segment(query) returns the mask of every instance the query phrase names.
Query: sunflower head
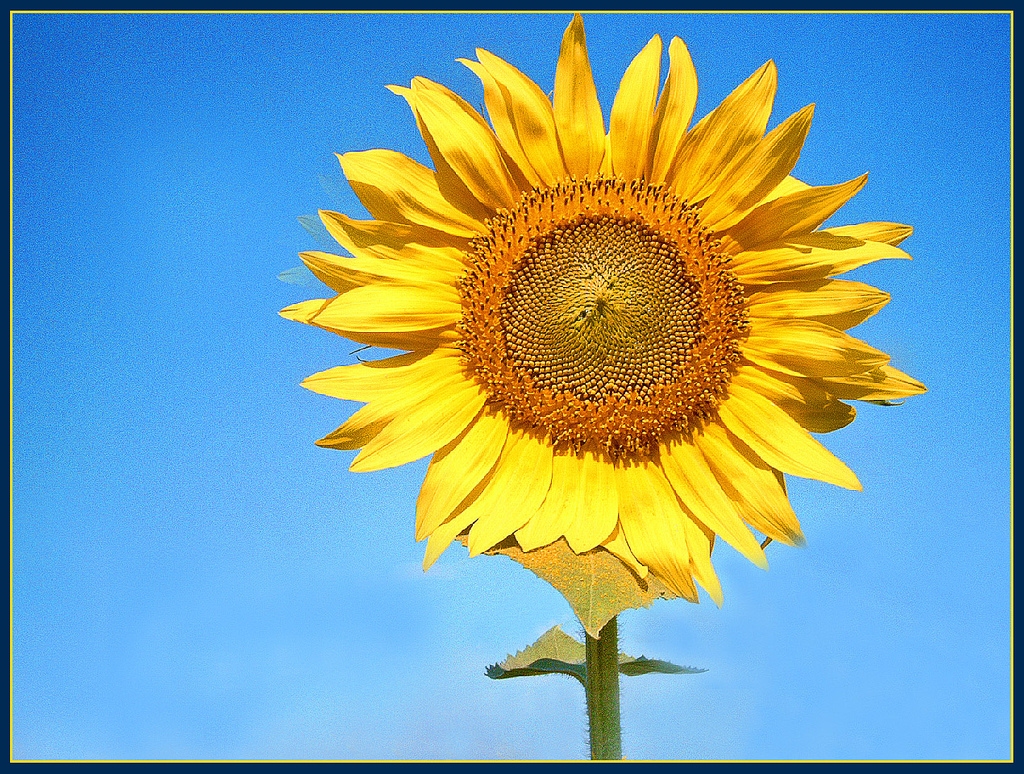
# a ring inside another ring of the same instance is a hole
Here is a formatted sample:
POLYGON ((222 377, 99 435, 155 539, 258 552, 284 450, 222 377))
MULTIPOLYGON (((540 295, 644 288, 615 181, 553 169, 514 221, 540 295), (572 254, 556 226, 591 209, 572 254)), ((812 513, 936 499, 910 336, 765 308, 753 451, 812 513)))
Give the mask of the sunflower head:
MULTIPOLYGON (((391 90, 408 100, 434 168, 382 149, 339 156, 352 187, 373 217, 365 222, 322 211, 326 228, 351 255, 303 254, 303 260, 337 295, 288 307, 282 314, 362 343, 405 351, 387 359, 330 369, 303 382, 310 390, 367 404, 319 445, 358 450, 352 470, 377 470, 433 455, 417 504, 416 538, 428 538, 425 567, 460 535, 473 554, 499 550, 530 566, 595 567, 595 557, 635 585, 698 601, 697 583, 722 603, 710 553, 718 537, 763 567, 763 542, 802 543, 802 532, 786 496, 784 473, 860 489, 855 475, 811 435, 841 428, 855 417, 849 401, 898 399, 925 391, 923 385, 889 365, 889 356, 845 332, 884 306, 889 296, 862 283, 835 277, 874 260, 909 257, 896 246, 912 232, 908 226, 880 222, 821 228, 863 186, 866 176, 835 185, 811 186, 791 176, 814 111, 810 105, 765 133, 776 88, 776 67, 769 61, 692 128, 697 79, 686 47, 677 37, 668 46, 668 73, 661 81, 662 44, 656 35, 623 75, 606 128, 590 67, 581 16, 564 32, 552 96, 509 63, 482 49, 466 65, 481 79, 488 121, 457 94, 423 77, 391 90)), ((564 591, 572 583, 558 567, 544 576, 564 591)), ((650 603, 647 597, 618 592, 622 607, 650 603)))

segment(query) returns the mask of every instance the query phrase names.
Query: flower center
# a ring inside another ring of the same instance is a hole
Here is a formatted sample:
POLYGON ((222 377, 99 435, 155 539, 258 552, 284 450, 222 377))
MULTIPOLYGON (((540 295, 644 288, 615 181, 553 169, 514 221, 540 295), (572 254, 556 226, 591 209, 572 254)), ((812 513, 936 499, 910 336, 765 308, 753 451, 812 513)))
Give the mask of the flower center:
POLYGON ((596 180, 567 181, 547 189, 526 193, 514 209, 500 212, 489 222, 489 233, 473 241, 473 263, 462 284, 462 347, 471 368, 496 402, 521 423, 577 450, 591 441, 611 453, 648 452, 665 432, 689 429, 711 414, 726 390, 747 324, 740 285, 692 208, 658 186, 600 178, 596 180))
POLYGON ((650 400, 653 389, 679 371, 700 331, 698 301, 699 290, 687 273, 674 270, 672 246, 638 221, 618 221, 604 215, 598 219, 581 218, 553 228, 529 246, 500 307, 510 365, 527 371, 537 388, 571 393, 584 402, 609 394, 625 396, 635 392, 640 400, 650 400))

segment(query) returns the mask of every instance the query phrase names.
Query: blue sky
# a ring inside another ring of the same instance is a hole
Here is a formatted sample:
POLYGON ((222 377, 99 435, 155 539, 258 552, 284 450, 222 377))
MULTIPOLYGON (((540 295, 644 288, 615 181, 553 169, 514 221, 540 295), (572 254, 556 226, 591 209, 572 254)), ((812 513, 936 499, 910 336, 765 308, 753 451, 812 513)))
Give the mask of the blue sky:
MULTIPOLYGON (((295 220, 323 208, 366 217, 336 165, 335 152, 387 147, 430 162, 404 101, 383 88, 422 74, 482 103, 476 76, 454 61, 481 46, 510 61, 550 91, 560 37, 571 16, 559 15, 16 15, 13 19, 13 757, 20 759, 574 759, 586 756, 584 704, 580 686, 560 676, 491 682, 482 671, 556 624, 580 633, 559 593, 505 558, 475 558, 454 545, 426 575, 412 531, 415 498, 427 461, 375 474, 348 473, 352 455, 313 446, 357 407, 300 389, 304 376, 356 360, 351 342, 278 318, 278 309, 321 292, 275 279, 318 243, 295 220)), ((867 187, 830 223, 890 220, 915 225, 905 247, 915 260, 865 266, 854 277, 892 293, 891 304, 855 331, 931 390, 895 409, 863 405, 854 424, 822 440, 861 477, 863 493, 790 478, 791 499, 809 540, 807 549, 770 546, 766 574, 723 545, 715 553, 725 606, 670 601, 619 617, 622 649, 710 670, 702 675, 622 677, 623 750, 633 759, 1003 759, 1011 757, 1011 395, 1010 18, 1008 14, 590 14, 585 21, 598 92, 607 113, 623 70, 654 33, 686 40, 700 79, 699 117, 770 57, 779 67, 779 88, 771 125, 814 101, 814 122, 795 175, 812 184, 836 183, 870 171, 867 187)))

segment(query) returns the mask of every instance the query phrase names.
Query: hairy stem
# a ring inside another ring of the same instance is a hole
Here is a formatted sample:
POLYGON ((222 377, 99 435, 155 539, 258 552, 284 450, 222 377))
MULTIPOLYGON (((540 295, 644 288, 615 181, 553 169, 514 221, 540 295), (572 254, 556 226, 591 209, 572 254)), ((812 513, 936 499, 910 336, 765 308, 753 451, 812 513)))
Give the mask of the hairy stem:
POLYGON ((617 619, 613 617, 601 630, 597 639, 586 633, 586 694, 590 733, 591 760, 622 760, 620 723, 617 619))

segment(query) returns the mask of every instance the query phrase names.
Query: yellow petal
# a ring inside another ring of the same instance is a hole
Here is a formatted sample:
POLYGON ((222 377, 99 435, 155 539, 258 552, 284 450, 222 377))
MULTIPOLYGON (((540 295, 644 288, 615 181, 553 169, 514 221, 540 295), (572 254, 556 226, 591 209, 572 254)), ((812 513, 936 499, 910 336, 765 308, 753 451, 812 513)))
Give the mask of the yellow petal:
POLYGON ((406 331, 351 331, 319 324, 315 319, 312 324, 322 328, 359 344, 380 348, 411 351, 432 349, 455 344, 459 339, 458 331, 451 325, 438 328, 406 331))
POLYGON ((612 156, 609 136, 606 135, 605 140, 605 152, 599 172, 600 175, 609 178, 613 176, 612 165, 612 156))
POLYGON ((367 444, 352 462, 349 469, 355 472, 366 472, 402 465, 433 453, 459 435, 481 411, 487 398, 486 392, 468 378, 451 384, 437 387, 422 393, 422 400, 400 414, 367 444))
POLYGON ((678 438, 662 447, 659 457, 661 468, 686 510, 717 534, 757 566, 767 569, 768 564, 759 543, 743 523, 738 513, 721 488, 700 452, 687 441, 678 438))
POLYGON ((477 517, 476 512, 470 513, 463 511, 455 514, 434 530, 429 536, 423 563, 424 571, 428 570, 444 551, 455 539, 459 535, 469 527, 477 517))
POLYGON ((420 282, 445 284, 455 287, 461 275, 448 271, 435 269, 428 266, 420 266, 407 262, 370 257, 364 258, 347 258, 317 251, 300 253, 301 260, 319 279, 341 295, 356 287, 379 283, 403 284, 407 282, 420 282))
POLYGON ((578 494, 579 498, 575 519, 565 534, 566 539, 573 551, 580 553, 590 550, 603 542, 615 528, 619 505, 612 462, 607 456, 597 450, 595 446, 588 444, 583 451, 582 465, 579 469, 578 494))
POLYGON ((808 190, 811 186, 789 175, 774 189, 769 193, 761 203, 766 203, 790 194, 808 190))
MULTIPOLYGON (((542 183, 550 185, 566 177, 566 168, 562 158, 551 102, 539 86, 513 66, 483 49, 477 49, 478 59, 499 87, 501 102, 496 107, 499 113, 502 109, 509 120, 513 133, 509 138, 498 135, 505 148, 518 147, 523 157, 542 183)), ((492 113, 489 103, 487 112, 492 113)))
POLYGON ((687 135, 687 129, 692 118, 698 93, 697 77, 689 52, 681 39, 675 36, 669 44, 669 72, 655 111, 654 142, 650 180, 656 184, 665 182, 673 161, 677 155, 687 135))
POLYGON ((456 323, 461 318, 461 307, 458 293, 454 288, 436 283, 414 285, 375 285, 356 288, 338 297, 326 306, 315 319, 315 323, 327 328, 355 332, 371 332, 380 331, 399 332, 431 329, 456 323))
POLYGON ((913 233, 913 228, 908 225, 884 222, 871 222, 867 223, 840 227, 835 227, 828 229, 829 233, 839 236, 845 236, 867 241, 882 242, 894 246, 898 245, 913 233))
POLYGON ((464 251, 469 247, 469 239, 415 224, 397 223, 373 220, 363 221, 352 219, 340 213, 322 210, 318 213, 330 235, 354 255, 361 255, 362 251, 370 250, 372 255, 384 257, 375 251, 385 248, 391 251, 390 255, 409 247, 464 251))
POLYGON ((569 174, 578 178, 596 174, 600 169, 605 153, 605 132, 603 114, 598 99, 587 52, 584 28, 581 16, 577 13, 563 35, 556 71, 553 104, 553 114, 569 174))
POLYGON ((363 252, 386 261, 396 261, 415 269, 434 272, 443 276, 444 280, 433 280, 447 283, 456 283, 465 275, 470 259, 467 250, 448 246, 426 246, 415 243, 410 243, 396 249, 383 245, 364 248, 363 252))
POLYGON ((708 424, 702 433, 694 438, 694 442, 710 466, 723 490, 734 502, 740 514, 747 523, 767 536, 789 545, 803 545, 805 541, 797 518, 773 469, 748 447, 719 425, 708 424))
POLYGON ((742 250, 759 249, 792 236, 807 234, 820 226, 863 187, 867 179, 867 174, 838 185, 813 187, 787 195, 760 205, 743 218, 738 224, 728 229, 722 237, 722 248, 726 253, 733 254, 742 250))
POLYGON ((439 381, 450 381, 464 376, 464 367, 459 350, 452 348, 439 348, 433 351, 408 353, 380 360, 332 368, 312 375, 303 380, 302 386, 314 392, 345 400, 368 401, 390 394, 398 390, 410 390, 417 393, 439 381))
POLYGON ((749 77, 693 128, 688 135, 669 174, 669 182, 681 197, 690 201, 699 201, 711 193, 728 170, 740 162, 763 137, 771 111, 777 84, 777 73, 774 63, 769 61, 749 77))
POLYGON ((375 219, 392 222, 417 224, 460 236, 473 237, 485 229, 482 222, 456 208, 442 196, 433 171, 400 153, 380 149, 361 152, 351 152, 338 156, 346 176, 360 200, 375 219))
POLYGON ((830 377, 823 379, 827 389, 841 399, 874 400, 896 400, 926 392, 927 388, 922 383, 902 372, 888 365, 884 365, 878 368, 859 374, 854 374, 844 377, 830 377))
POLYGON ((358 258, 379 259, 399 262, 412 268, 435 271, 449 277, 458 277, 464 274, 468 260, 469 241, 421 226, 372 221, 355 221, 337 213, 321 211, 320 215, 330 234, 347 250, 358 258), (376 228, 368 228, 371 224, 376 228))
POLYGON ((715 538, 714 533, 706 527, 689 519, 683 519, 683 533, 686 541, 689 559, 689 565, 692 575, 709 594, 719 608, 723 605, 723 592, 718 578, 711 561, 711 554, 714 546, 715 538))
POLYGON ((622 78, 610 115, 609 139, 613 174, 625 180, 637 179, 649 172, 648 168, 658 87, 660 78, 661 41, 656 34, 633 60, 622 78))
POLYGON ((344 258, 317 252, 308 252, 299 255, 302 261, 320 281, 327 285, 339 295, 363 284, 367 284, 359 274, 354 274, 344 271, 343 265, 344 258))
POLYGON ((510 429, 497 462, 477 484, 450 518, 434 530, 430 536, 424 561, 424 569, 428 568, 458 534, 480 519, 490 521, 479 529, 475 524, 469 535, 470 556, 478 555, 513 533, 522 523, 506 530, 504 526, 522 520, 528 520, 545 496, 551 476, 551 450, 548 444, 542 443, 522 432, 510 429), (491 542, 493 534, 506 532, 491 542), (517 507, 510 510, 510 504, 517 507))
POLYGON ((441 154, 475 198, 491 210, 511 207, 519 199, 519 191, 515 185, 500 151, 496 138, 484 119, 458 95, 421 77, 415 77, 413 81, 416 109, 441 154))
POLYGON ((370 406, 364 406, 345 422, 342 426, 315 442, 316 446, 340 450, 353 450, 362 448, 378 434, 391 420, 391 416, 383 416, 370 410, 370 406))
POLYGON ((806 430, 813 433, 825 433, 832 432, 847 426, 856 418, 856 409, 852 406, 837 400, 833 400, 822 407, 814 407, 799 403, 787 404, 781 402, 778 404, 806 430))
POLYGON ((288 306, 280 311, 279 314, 286 319, 308 324, 313 324, 312 322, 320 312, 333 299, 314 299, 288 306))
POLYGON ((456 60, 468 68, 479 77, 484 88, 484 100, 491 123, 502 148, 507 154, 513 166, 508 170, 513 177, 521 176, 523 188, 542 185, 541 178, 530 163, 517 135, 513 117, 507 96, 498 82, 485 66, 476 61, 461 59, 456 60))
POLYGON ((510 430, 508 441, 491 475, 489 484, 479 497, 466 507, 466 511, 475 514, 477 520, 470 532, 468 545, 471 558, 484 552, 522 527, 539 508, 549 490, 552 474, 552 447, 546 440, 518 430, 510 430))
POLYGON ((845 376, 863 372, 887 363, 889 356, 862 341, 832 327, 812 320, 766 320, 752 319, 748 339, 743 344, 743 353, 749 360, 768 368, 797 376, 845 376))
POLYGON ((649 571, 647 566, 639 562, 633 554, 622 532, 621 527, 617 524, 612 533, 601 545, 620 560, 642 580, 647 578, 649 571))
POLYGON ((517 542, 524 551, 529 551, 549 544, 566 534, 575 520, 578 506, 581 500, 580 486, 582 459, 570 452, 557 452, 553 455, 551 485, 545 498, 537 512, 516 533, 517 542))
POLYGON ((776 372, 769 372, 752 365, 741 365, 733 378, 734 382, 757 392, 785 411, 807 431, 819 433, 831 432, 846 426, 856 417, 855 408, 838 400, 825 389, 820 380, 786 375, 776 372))
MULTIPOLYGON (((479 199, 465 184, 458 173, 449 163, 425 122, 419 110, 416 93, 413 88, 394 86, 387 86, 388 89, 406 99, 412 110, 417 126, 426 146, 435 168, 435 178, 442 196, 457 207, 461 211, 471 214, 482 222, 493 215, 494 209, 483 203, 479 199)), ((422 79, 421 88, 435 88, 457 100, 457 96, 438 84, 422 79)))
POLYGON ((789 238, 782 242, 763 246, 756 250, 738 252, 732 256, 731 268, 745 284, 756 284, 823 279, 882 259, 911 259, 908 254, 896 247, 881 241, 869 241, 844 233, 839 233, 840 229, 829 229, 789 238))
MULTIPOLYGON (((404 413, 412 409, 425 398, 422 390, 398 389, 380 394, 350 417, 342 426, 316 443, 325 447, 346 450, 362 448, 384 430, 386 426, 404 413)), ((437 369, 431 385, 434 390, 443 389, 455 384, 465 381, 465 376, 457 371, 446 371, 435 363, 437 369)), ((328 380, 314 381, 302 385, 315 391, 330 395, 332 390, 328 380)))
POLYGON ((727 428, 771 466, 794 475, 823 481, 854 490, 862 490, 861 485, 851 470, 812 437, 782 410, 757 393, 735 384, 730 384, 728 398, 719 405, 721 421, 727 428))
POLYGON ((446 520, 492 469, 505 443, 508 432, 508 425, 504 417, 484 410, 461 435, 440 449, 432 459, 418 497, 415 538, 418 542, 431 533, 446 520))
MULTIPOLYGON (((431 367, 419 368, 418 378, 413 389, 393 389, 375 394, 368 404, 359 410, 350 420, 353 427, 367 425, 382 418, 390 423, 413 409, 434 391, 442 390, 467 381, 465 375, 459 370, 446 365, 451 360, 441 359, 431 359, 431 367), (430 384, 429 388, 424 388, 424 384, 430 384), (353 421, 357 415, 360 421, 353 421)), ((331 379, 318 380, 311 378, 304 381, 303 386, 315 392, 335 397, 336 388, 331 379)), ((346 390, 336 390, 342 395, 346 394, 346 390)))
POLYGON ((841 330, 854 327, 879 311, 890 299, 890 295, 863 283, 841 280, 815 280, 806 282, 774 284, 749 296, 747 300, 748 313, 753 317, 769 319, 803 318, 816 320, 841 330))
POLYGON ((618 496, 621 529, 634 556, 677 594, 693 602, 699 600, 691 573, 683 523, 687 518, 680 509, 670 485, 661 473, 652 466, 620 464, 613 468, 618 496))
POLYGON ((451 323, 438 327, 404 331, 370 330, 361 331, 344 329, 332 323, 330 317, 321 318, 321 314, 332 304, 337 301, 337 297, 333 299, 316 299, 287 307, 279 312, 283 317, 319 327, 362 344, 378 347, 411 350, 429 350, 448 344, 452 344, 458 340, 458 333, 451 323))
POLYGON ((727 175, 710 195, 701 210, 701 222, 714 231, 724 230, 740 221, 744 215, 755 207, 785 179, 798 160, 802 146, 810 127, 814 105, 809 105, 791 116, 755 145, 747 157, 727 175))

